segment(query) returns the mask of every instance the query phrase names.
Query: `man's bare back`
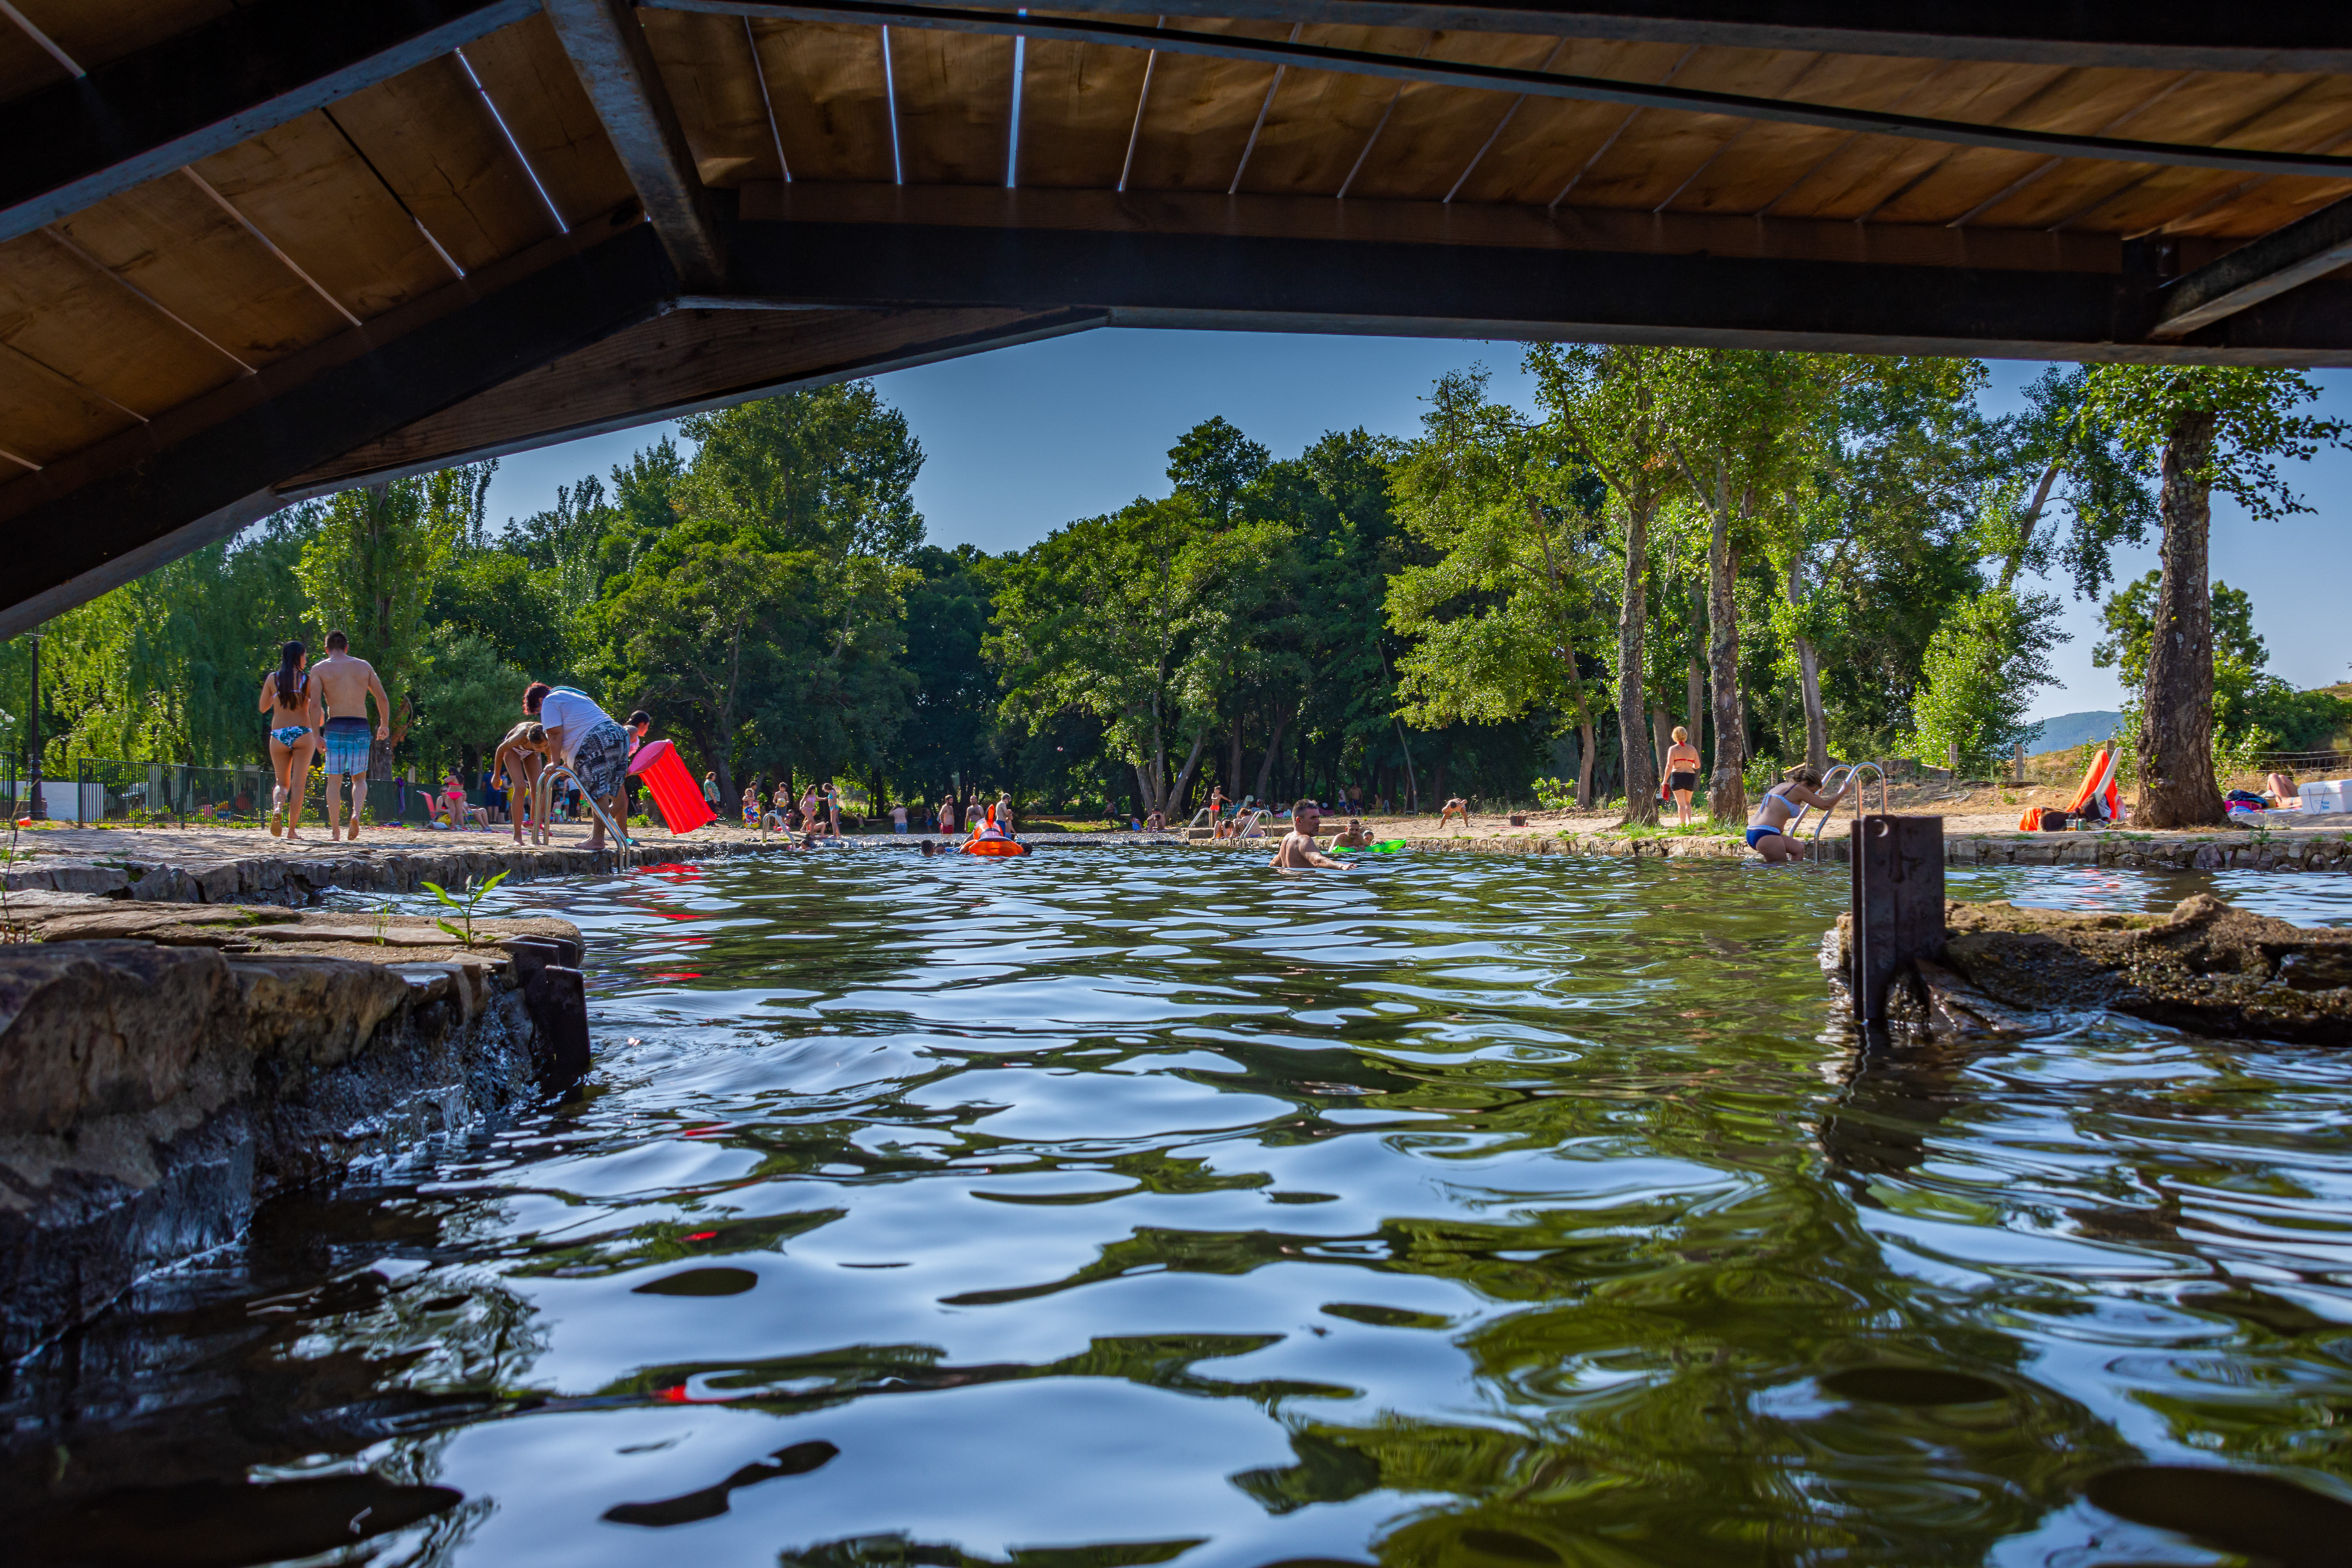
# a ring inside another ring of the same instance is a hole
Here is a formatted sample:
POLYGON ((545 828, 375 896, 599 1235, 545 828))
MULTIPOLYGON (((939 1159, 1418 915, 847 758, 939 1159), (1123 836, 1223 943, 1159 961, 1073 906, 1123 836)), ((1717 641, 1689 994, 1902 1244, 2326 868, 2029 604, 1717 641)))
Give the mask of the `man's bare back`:
POLYGON ((331 651, 311 666, 311 678, 329 718, 367 718, 367 699, 372 692, 376 702, 375 739, 388 739, 388 700, 371 663, 345 651, 331 651))

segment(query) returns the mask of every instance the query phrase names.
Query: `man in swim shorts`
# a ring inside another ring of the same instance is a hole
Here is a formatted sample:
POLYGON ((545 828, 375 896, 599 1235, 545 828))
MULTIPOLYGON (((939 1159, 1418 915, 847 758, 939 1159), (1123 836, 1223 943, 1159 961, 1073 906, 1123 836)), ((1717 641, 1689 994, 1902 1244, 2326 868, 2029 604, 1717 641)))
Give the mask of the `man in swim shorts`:
POLYGON ((1473 826, 1467 810, 1466 800, 1462 797, 1454 797, 1447 800, 1442 808, 1438 826, 1442 829, 1452 816, 1459 815, 1465 830, 1473 826))
POLYGON ((330 839, 339 837, 343 786, 348 784, 352 815, 347 837, 356 841, 372 753, 366 703, 373 697, 378 715, 373 739, 380 743, 389 740, 390 703, 373 665, 350 654, 347 635, 339 629, 331 631, 325 640, 326 655, 311 668, 311 677, 327 716, 321 731, 330 839))
POLYGON ((1852 776, 1836 790, 1826 795, 1820 793, 1822 782, 1821 773, 1807 763, 1786 771, 1782 783, 1776 784, 1759 800, 1754 819, 1746 830, 1747 842, 1769 864, 1791 862, 1801 858, 1801 849, 1787 831, 1802 814, 1801 807, 1829 809, 1857 787, 1852 776))
POLYGON ((1316 842, 1320 825, 1319 809, 1313 801, 1302 799, 1295 806, 1290 831, 1285 836, 1269 865, 1275 868, 1346 868, 1345 864, 1321 852, 1316 842))

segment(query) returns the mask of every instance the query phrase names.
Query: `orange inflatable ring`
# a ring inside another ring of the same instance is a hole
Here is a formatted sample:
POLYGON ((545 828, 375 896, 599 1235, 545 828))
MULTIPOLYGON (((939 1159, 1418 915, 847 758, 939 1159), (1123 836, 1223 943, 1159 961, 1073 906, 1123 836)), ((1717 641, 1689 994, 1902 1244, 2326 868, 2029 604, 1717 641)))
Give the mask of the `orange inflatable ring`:
POLYGON ((1005 838, 974 838, 968 841, 961 847, 962 852, 974 855, 996 857, 1011 857, 1025 855, 1030 851, 1015 840, 1005 838))

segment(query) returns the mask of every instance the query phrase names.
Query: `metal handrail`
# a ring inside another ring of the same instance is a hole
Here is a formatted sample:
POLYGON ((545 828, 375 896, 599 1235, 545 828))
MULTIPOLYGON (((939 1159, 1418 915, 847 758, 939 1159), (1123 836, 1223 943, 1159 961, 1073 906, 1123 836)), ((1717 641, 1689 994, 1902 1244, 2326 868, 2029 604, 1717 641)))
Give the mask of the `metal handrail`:
POLYGON ((564 763, 551 762, 541 771, 533 793, 532 808, 539 813, 541 823, 551 826, 551 784, 559 774, 580 787, 582 796, 612 838, 616 865, 624 867, 633 864, 634 843, 589 791, 573 770, 564 763))
MULTIPOLYGON (((1844 779, 1857 777, 1864 772, 1876 776, 1878 784, 1880 815, 1886 814, 1888 782, 1883 771, 1875 762, 1864 761, 1832 767, 1823 780, 1823 790, 1832 790, 1844 779)), ((1838 803, 1833 802, 1821 813, 1808 839, 1808 859, 1817 861, 1819 840, 1822 830, 1833 816, 1838 803)), ((1862 790, 1867 787, 1864 784, 1856 789, 1856 807, 1858 815, 1863 809, 1864 800, 1862 790)))

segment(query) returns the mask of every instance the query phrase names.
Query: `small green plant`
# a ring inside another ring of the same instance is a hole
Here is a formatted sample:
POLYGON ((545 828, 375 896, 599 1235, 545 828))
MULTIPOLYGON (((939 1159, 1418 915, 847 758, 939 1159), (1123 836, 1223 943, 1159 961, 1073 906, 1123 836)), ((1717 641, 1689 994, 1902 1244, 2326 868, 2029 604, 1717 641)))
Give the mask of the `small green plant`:
POLYGON ((438 928, 469 946, 474 942, 473 930, 476 912, 480 900, 507 878, 509 871, 501 871, 478 885, 475 878, 468 878, 461 894, 454 894, 436 883, 425 880, 421 885, 432 891, 442 903, 459 911, 463 923, 462 928, 446 919, 436 919, 436 923, 438 928))
POLYGON ((1554 777, 1537 778, 1531 785, 1536 800, 1541 808, 1548 811, 1568 810, 1575 805, 1575 786, 1554 777))

